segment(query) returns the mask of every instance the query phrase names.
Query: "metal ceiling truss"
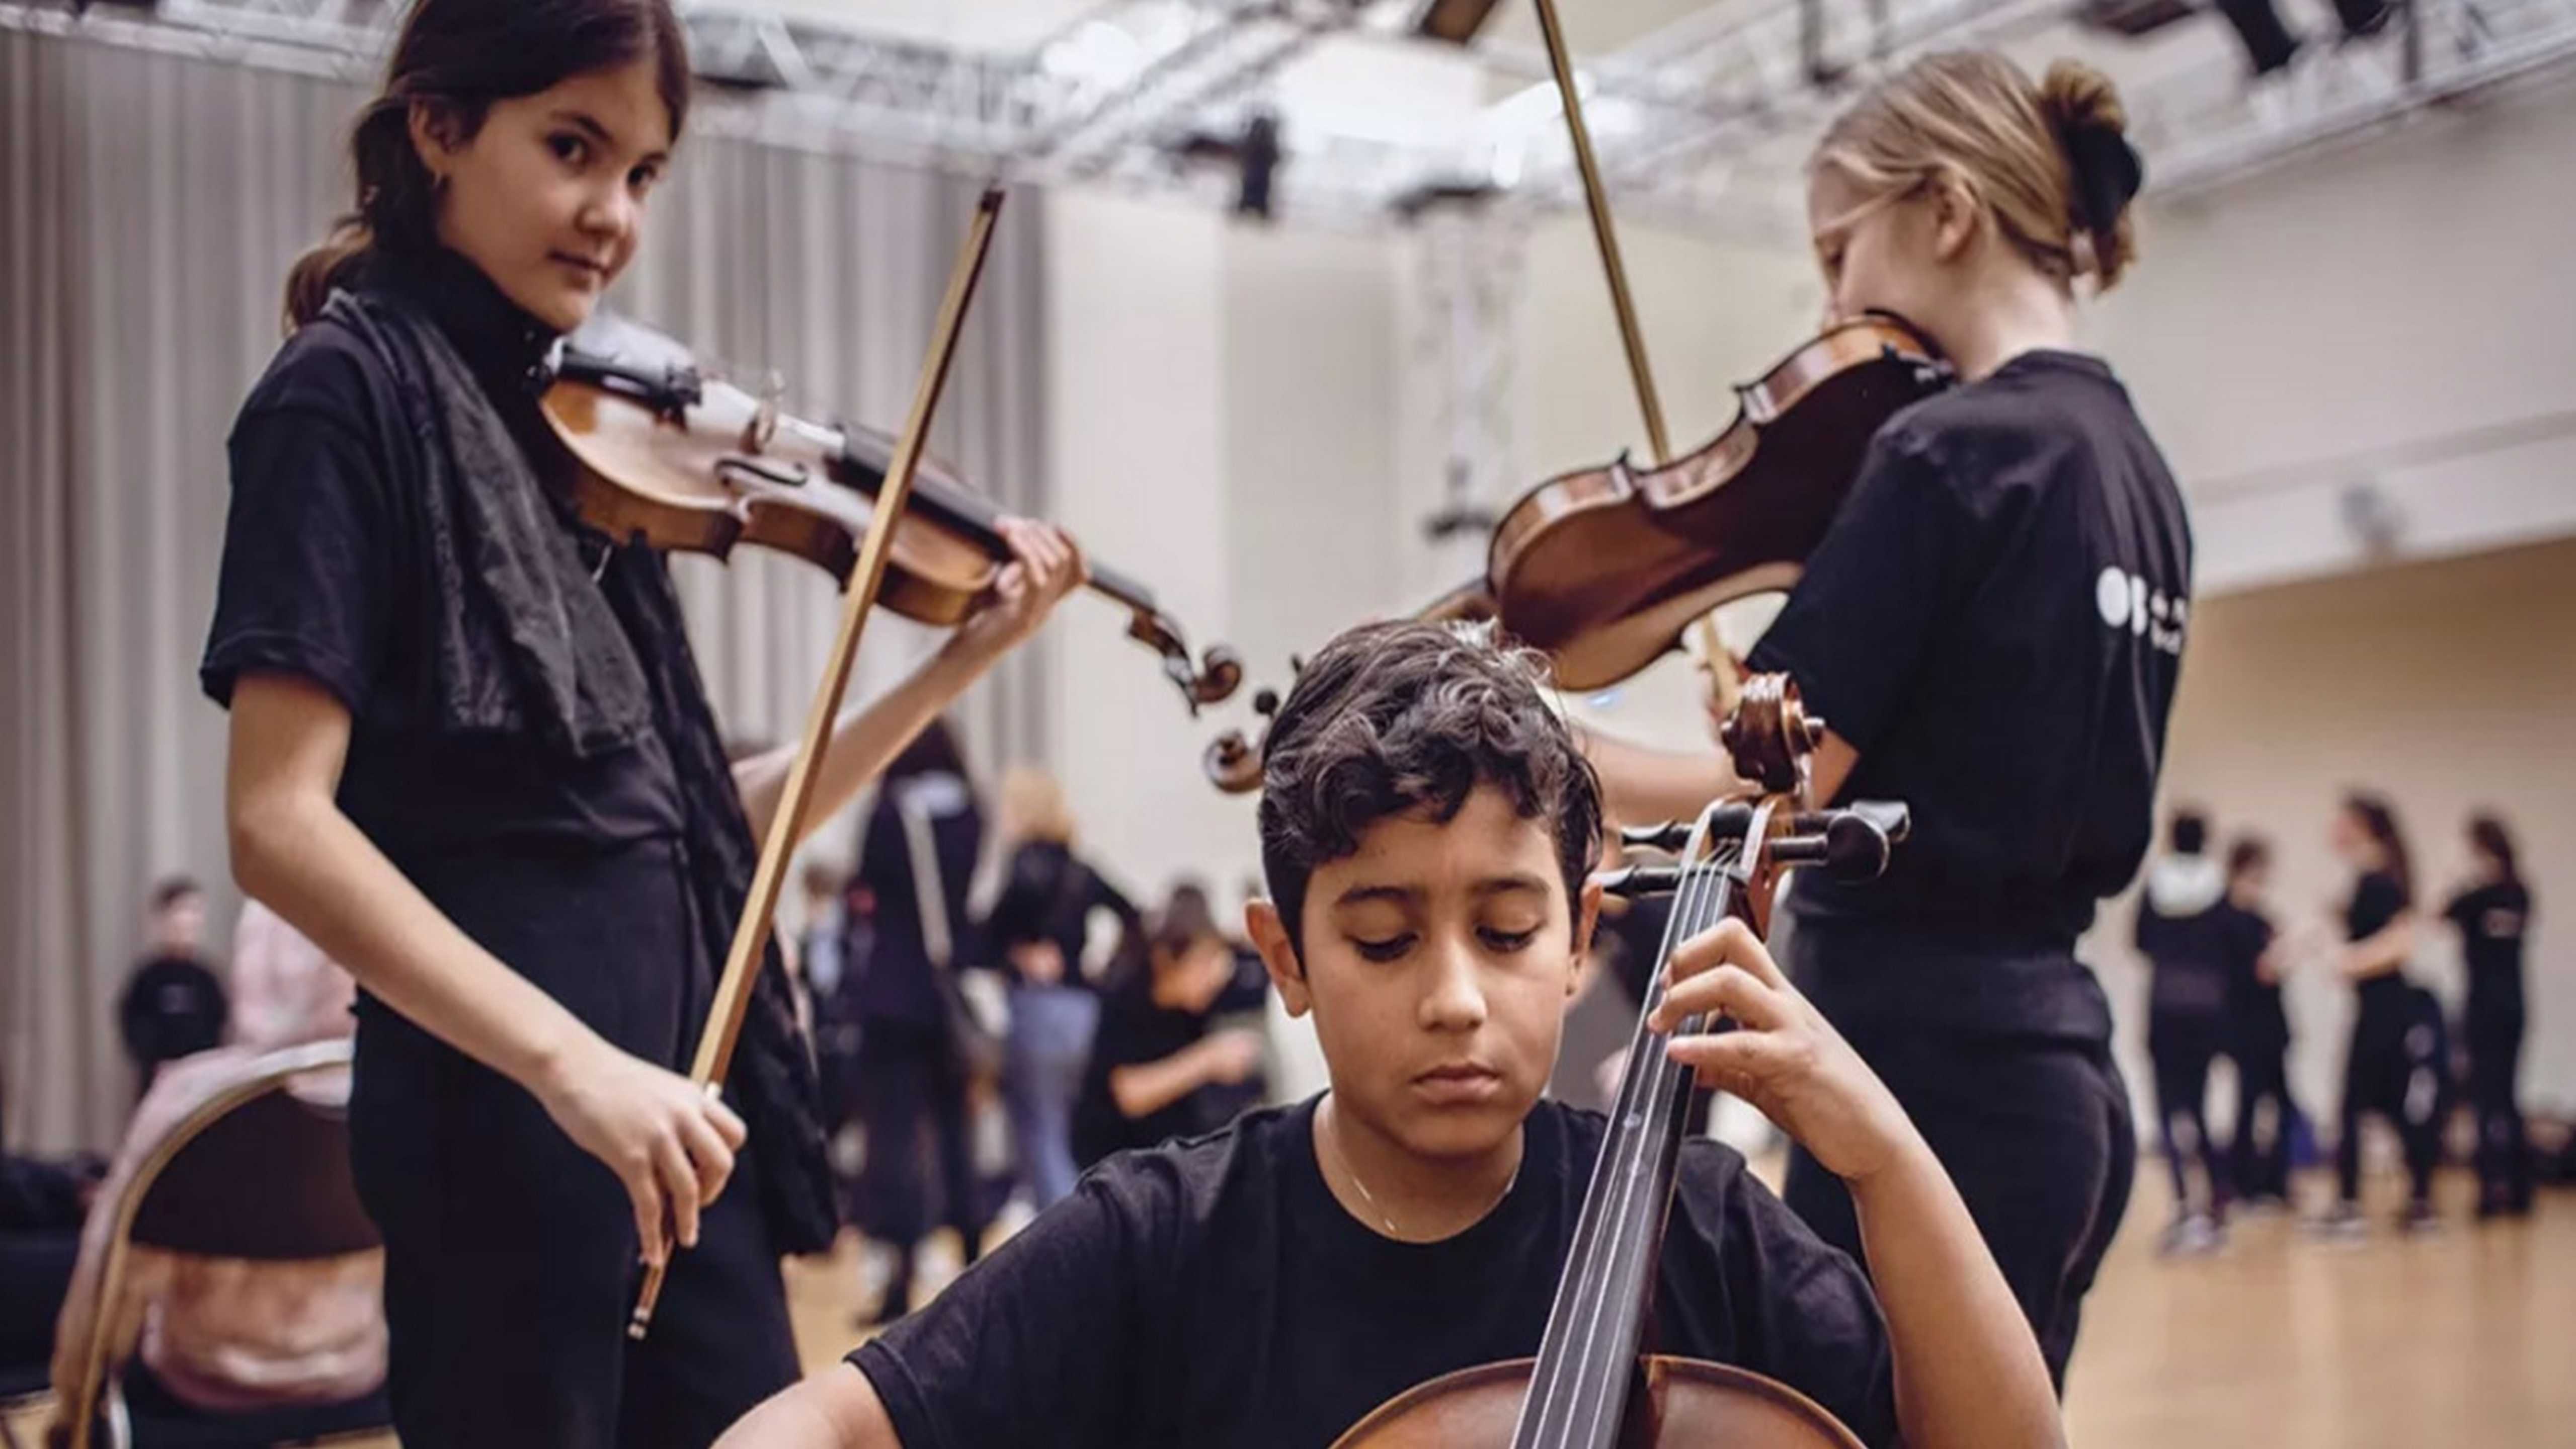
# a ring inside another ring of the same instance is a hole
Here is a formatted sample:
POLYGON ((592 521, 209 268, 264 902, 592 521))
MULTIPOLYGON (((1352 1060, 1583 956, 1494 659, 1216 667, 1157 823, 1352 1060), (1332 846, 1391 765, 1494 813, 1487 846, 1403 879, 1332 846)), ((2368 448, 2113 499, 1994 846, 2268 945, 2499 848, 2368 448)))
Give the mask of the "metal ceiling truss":
MULTIPOLYGON (((1012 54, 966 52, 784 19, 745 4, 681 3, 699 70, 724 92, 701 109, 709 129, 799 148, 846 150, 1041 182, 1080 182, 1230 201, 1232 178, 1174 160, 1173 143, 1190 134, 1233 136, 1266 104, 1273 76, 1328 37, 1360 30, 1373 0, 1110 0, 1081 23, 1131 23, 1135 52, 1113 74, 1049 65, 1049 44, 1012 54)), ((2023 39, 2070 21, 2074 0, 1720 0, 1637 42, 1580 64, 1605 175, 1624 216, 1735 238, 1777 243, 1794 217, 1794 174, 1778 159, 1787 141, 1811 132, 1860 84, 1926 49, 2023 39)), ((2312 42, 2285 71, 2255 83, 2237 66, 2195 69, 2126 91, 2156 188, 2206 187, 2422 108, 2576 64, 2576 0, 2409 0, 2383 34, 2353 43, 2312 42)), ((1297 224, 1366 228, 1390 224, 1400 201, 1428 189, 1491 188, 1514 221, 1580 204, 1579 190, 1555 106, 1506 101, 1487 108, 1470 141, 1453 146, 1288 132, 1277 182, 1278 214, 1297 224)), ((159 4, 0 0, 0 26, 362 81, 389 45, 405 0, 159 0, 159 4)), ((1539 72, 1531 55, 1501 51, 1486 58, 1502 74, 1539 72)))
POLYGON ((2134 128, 2155 163, 2155 186, 2168 192, 2203 189, 2251 174, 2323 145, 2350 139, 2423 109, 2447 106, 2480 92, 2532 80, 2576 66, 2576 0, 2409 0, 2380 34, 2357 42, 2313 35, 2288 68, 2256 84, 2237 74, 2186 73, 2127 95, 2134 128))

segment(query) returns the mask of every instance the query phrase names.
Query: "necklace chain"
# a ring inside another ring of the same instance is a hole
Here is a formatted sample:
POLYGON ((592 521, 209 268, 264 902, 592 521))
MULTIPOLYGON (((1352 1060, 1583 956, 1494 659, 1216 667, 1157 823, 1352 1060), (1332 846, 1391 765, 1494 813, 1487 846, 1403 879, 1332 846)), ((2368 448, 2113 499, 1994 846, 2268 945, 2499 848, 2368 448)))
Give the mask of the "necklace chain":
MULTIPOLYGON (((1338 1118, 1336 1113, 1332 1130, 1323 1134, 1337 1163, 1370 1210, 1379 1220, 1388 1236, 1404 1241, 1412 1241, 1395 1224, 1356 1171, 1339 1143, 1338 1118)), ((1505 1200, 1516 1186, 1522 1163, 1526 1160, 1525 1152, 1521 1162, 1516 1162, 1512 1174, 1503 1187, 1476 1215, 1476 1220, 1481 1220, 1505 1200)))

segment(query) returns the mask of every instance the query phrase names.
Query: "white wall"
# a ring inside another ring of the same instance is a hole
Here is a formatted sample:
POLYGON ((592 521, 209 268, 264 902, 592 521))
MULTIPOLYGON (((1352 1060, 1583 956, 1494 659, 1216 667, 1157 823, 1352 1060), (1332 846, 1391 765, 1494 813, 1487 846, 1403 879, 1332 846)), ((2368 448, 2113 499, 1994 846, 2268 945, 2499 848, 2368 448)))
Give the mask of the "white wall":
POLYGON ((1049 197, 1051 398, 1054 486, 1066 521, 1095 553, 1153 584, 1201 645, 1222 638, 1243 654, 1249 679, 1236 700, 1193 722, 1133 645, 1081 615, 1059 625, 1057 757, 1095 853, 1137 888, 1156 895, 1177 874, 1202 876, 1224 901, 1257 866, 1250 799, 1221 796, 1201 775, 1200 750, 1226 724, 1258 733, 1248 702, 1259 685, 1288 686, 1288 657, 1393 604, 1394 376, 1390 259, 1377 241, 1256 230, 1190 210, 1084 192, 1049 197))
MULTIPOLYGON (((1223 446, 1222 227, 1208 216, 1083 193, 1047 197, 1051 481, 1061 518, 1093 555, 1150 585, 1199 646, 1231 633, 1223 446)), ((1189 863, 1223 857, 1247 827, 1240 808, 1200 782, 1197 760, 1204 735, 1144 650, 1126 639, 1116 609, 1092 597, 1071 601, 1051 628, 1057 649, 1051 743, 1090 855, 1129 887, 1150 892, 1189 863)))
POLYGON ((2576 85, 2427 118, 2403 131, 2147 212, 2139 270, 2097 309, 2089 339, 2116 362, 2194 499, 2203 592, 2335 572, 2367 561, 2339 513, 2338 497, 2355 482, 2376 483, 2399 515, 2395 557, 2438 556, 2576 531, 2576 288, 2566 243, 2576 212, 2567 159, 2576 153, 2576 85))

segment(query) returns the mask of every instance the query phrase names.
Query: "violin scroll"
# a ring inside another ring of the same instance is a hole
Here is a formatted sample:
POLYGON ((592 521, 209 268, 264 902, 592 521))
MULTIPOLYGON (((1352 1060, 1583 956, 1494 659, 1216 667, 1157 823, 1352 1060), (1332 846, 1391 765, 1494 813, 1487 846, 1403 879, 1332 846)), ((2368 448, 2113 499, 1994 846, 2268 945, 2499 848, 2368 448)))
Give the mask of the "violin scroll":
MULTIPOLYGON (((1229 729, 1217 737, 1203 753, 1203 768, 1210 781, 1227 794, 1250 793, 1260 787, 1263 771, 1263 747, 1252 744, 1241 729, 1229 729)), ((1282 701, 1275 690, 1264 686, 1254 695, 1253 708, 1265 721, 1265 745, 1267 723, 1276 713, 1282 701)))
POLYGON ((1757 783, 1766 793, 1805 795, 1808 756, 1824 741, 1825 721, 1807 714, 1795 682, 1784 673, 1754 675, 1745 681, 1741 700, 1719 729, 1720 742, 1728 752, 1738 777, 1757 783))
POLYGON ((1210 781, 1227 794, 1249 794, 1260 786, 1262 775, 1260 755, 1240 729, 1229 729, 1212 741, 1203 754, 1203 768, 1210 781))

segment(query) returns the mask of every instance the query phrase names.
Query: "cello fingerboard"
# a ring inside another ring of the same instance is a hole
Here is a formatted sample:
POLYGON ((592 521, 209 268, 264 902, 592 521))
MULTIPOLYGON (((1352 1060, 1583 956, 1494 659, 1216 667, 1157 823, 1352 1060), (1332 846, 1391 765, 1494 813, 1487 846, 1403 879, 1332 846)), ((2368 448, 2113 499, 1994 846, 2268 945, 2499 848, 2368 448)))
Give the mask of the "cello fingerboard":
MULTIPOLYGON (((1638 1368, 1685 1131, 1692 1073, 1665 1053, 1666 1036, 1647 1025, 1665 995, 1665 965, 1677 945, 1716 924, 1734 909, 1741 885, 1727 860, 1683 867, 1679 890, 1631 1041, 1628 1064, 1587 1192, 1513 1439, 1514 1449, 1614 1449, 1638 1368)), ((1702 1030, 1698 1017, 1681 1023, 1681 1035, 1702 1030)))

